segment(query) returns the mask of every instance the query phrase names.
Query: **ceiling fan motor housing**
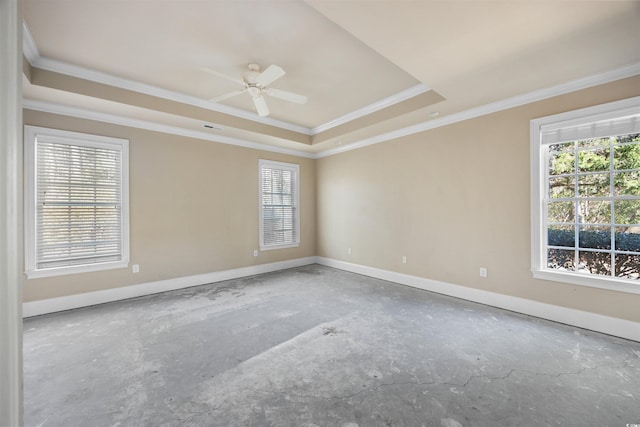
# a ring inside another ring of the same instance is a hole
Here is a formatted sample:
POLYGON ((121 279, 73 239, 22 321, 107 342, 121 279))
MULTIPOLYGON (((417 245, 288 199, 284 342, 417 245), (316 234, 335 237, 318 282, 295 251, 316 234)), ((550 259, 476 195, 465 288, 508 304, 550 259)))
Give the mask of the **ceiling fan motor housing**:
POLYGON ((254 83, 248 83, 248 85, 247 92, 253 97, 259 96, 261 94, 262 90, 262 88, 256 84, 254 83))

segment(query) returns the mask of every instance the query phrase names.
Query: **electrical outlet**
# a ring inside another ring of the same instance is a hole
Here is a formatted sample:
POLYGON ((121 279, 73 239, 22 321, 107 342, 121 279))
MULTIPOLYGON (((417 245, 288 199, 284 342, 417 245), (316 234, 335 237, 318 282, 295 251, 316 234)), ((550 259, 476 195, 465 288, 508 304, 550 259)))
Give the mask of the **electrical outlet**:
POLYGON ((132 272, 135 273, 139 273, 140 269, 140 268, 139 264, 133 264, 132 267, 132 272))
POLYGON ((479 273, 481 278, 482 277, 484 278, 488 277, 488 273, 487 268, 483 267, 481 267, 479 273))
POLYGON ((407 258, 406 256, 402 256, 402 263, 405 264, 407 263, 407 258))
POLYGON ((254 250, 253 252, 253 256, 256 257, 258 256, 258 250, 254 250))
POLYGON ((352 250, 353 249, 349 248, 348 247, 347 252, 350 256, 352 254, 352 250))

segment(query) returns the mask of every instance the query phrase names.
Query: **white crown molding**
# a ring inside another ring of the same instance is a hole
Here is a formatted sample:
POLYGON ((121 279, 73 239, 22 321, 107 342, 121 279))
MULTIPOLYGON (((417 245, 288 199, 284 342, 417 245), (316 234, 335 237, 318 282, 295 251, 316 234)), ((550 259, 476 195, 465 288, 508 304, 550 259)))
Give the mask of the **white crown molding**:
POLYGON ((23 53, 26 58, 31 65, 35 62, 40 58, 40 54, 34 40, 29 28, 25 21, 23 19, 23 53))
POLYGON ((36 61, 30 62, 32 66, 46 70, 94 82, 149 95, 226 114, 264 124, 304 134, 310 136, 310 129, 305 127, 268 117, 260 117, 250 112, 218 103, 214 103, 195 97, 160 88, 155 86, 115 76, 101 72, 43 57, 38 57, 36 61))
POLYGON ((298 267, 315 263, 315 257, 308 257, 257 265, 196 275, 120 287, 109 289, 23 303, 23 317, 29 317, 62 311, 144 296, 196 286, 208 284, 282 270, 298 267))
POLYGON ((310 135, 310 128, 267 117, 260 117, 252 113, 218 103, 214 103, 198 98, 182 94, 146 84, 78 66, 47 58, 41 56, 27 23, 23 19, 23 52, 29 63, 34 67, 91 81, 137 92, 183 103, 253 121, 304 134, 310 135))
POLYGON ((34 42, 35 53, 31 52, 27 58, 32 66, 46 70, 90 81, 137 92, 197 107, 288 130, 311 136, 373 113, 406 100, 430 90, 425 84, 419 84, 393 95, 359 109, 326 123, 313 128, 302 126, 268 117, 261 117, 247 111, 218 103, 214 103, 198 98, 139 82, 119 77, 55 60, 39 56, 34 42))
POLYGON ((100 112, 93 111, 86 109, 61 105, 44 101, 28 99, 23 99, 23 108, 26 109, 96 121, 165 133, 194 138, 253 149, 297 156, 307 158, 315 158, 315 154, 302 151, 283 148, 261 143, 220 135, 203 132, 137 119, 100 112))
POLYGON ((311 136, 388 107, 430 90, 425 84, 419 84, 321 125, 311 128, 268 117, 261 117, 247 111, 218 103, 214 103, 195 97, 175 92, 139 82, 40 56, 38 49, 27 24, 23 20, 23 51, 30 64, 34 67, 111 86, 146 94, 218 112, 311 136))
POLYGON ((434 280, 425 278, 322 257, 316 257, 316 262, 319 264, 420 289, 470 301, 519 313, 553 321, 640 342, 640 323, 584 311, 554 305, 531 300, 434 280))
POLYGON ((499 101, 407 127, 361 140, 350 144, 326 150, 318 153, 310 153, 302 151, 287 149, 241 139, 228 137, 140 120, 134 119, 41 101, 25 99, 23 103, 25 108, 52 113, 156 131, 256 149, 315 159, 326 157, 384 142, 456 123, 538 101, 626 78, 640 74, 640 62, 616 70, 577 80, 549 88, 536 91, 499 101))
POLYGON ((390 132, 378 135, 318 153, 317 157, 321 158, 353 150, 403 137, 452 124, 531 103, 622 79, 635 76, 640 74, 640 62, 618 69, 547 88, 509 98, 449 115, 441 118, 420 123, 390 132))
MULTIPOLYGON (((153 86, 46 58, 41 57, 27 24, 23 20, 23 50, 26 58, 32 66, 63 74, 158 97, 234 116, 311 136, 380 110, 430 90, 426 85, 419 84, 396 94, 313 128, 301 126, 267 117, 263 118, 246 111, 167 90, 153 86)), ((304 157, 321 158, 361 148, 482 116, 572 92, 640 74, 640 62, 625 67, 509 98, 449 115, 438 119, 430 120, 323 151, 312 155, 304 152, 304 157)), ((228 143, 252 148, 263 149, 266 145, 231 138, 234 142, 225 142, 219 137, 216 142, 228 143)), ((211 135, 194 136, 199 133, 182 129, 174 128, 170 133, 183 134, 190 131, 192 137, 211 140, 211 135)), ((268 151, 283 152, 273 148, 268 151)), ((289 149, 287 154, 293 154, 289 149)), ((160 124, 153 124, 157 128, 160 124)))
POLYGON ((316 135, 320 133, 357 119, 368 115, 409 99, 426 92, 430 90, 429 87, 421 83, 404 90, 388 97, 351 112, 347 114, 323 124, 317 126, 311 129, 311 134, 316 135))

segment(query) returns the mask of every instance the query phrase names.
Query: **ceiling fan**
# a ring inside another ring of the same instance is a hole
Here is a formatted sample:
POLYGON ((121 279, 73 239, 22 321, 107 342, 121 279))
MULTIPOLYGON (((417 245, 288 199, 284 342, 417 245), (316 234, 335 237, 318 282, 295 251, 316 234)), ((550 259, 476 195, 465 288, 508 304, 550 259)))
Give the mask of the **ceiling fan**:
POLYGON ((243 88, 214 98, 209 101, 213 102, 217 102, 231 98, 246 92, 251 96, 258 115, 262 117, 268 116, 270 113, 263 95, 270 96, 299 104, 305 104, 307 101, 307 97, 302 95, 278 89, 267 87, 273 82, 285 75, 285 71, 280 67, 276 65, 271 65, 265 70, 261 72, 258 64, 252 63, 248 64, 249 72, 241 78, 235 78, 219 72, 210 68, 203 67, 202 70, 211 74, 228 80, 243 86, 243 88))

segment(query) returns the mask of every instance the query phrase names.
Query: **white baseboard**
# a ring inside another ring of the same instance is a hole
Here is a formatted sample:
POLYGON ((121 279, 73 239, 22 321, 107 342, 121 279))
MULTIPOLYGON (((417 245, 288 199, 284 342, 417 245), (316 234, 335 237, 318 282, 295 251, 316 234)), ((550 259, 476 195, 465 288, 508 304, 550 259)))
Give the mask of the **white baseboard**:
POLYGON ((23 303, 23 317, 28 317, 62 311, 153 294, 244 277, 302 266, 316 263, 316 256, 297 259, 220 271, 203 274, 145 283, 97 291, 23 303))
POLYGON ((303 266, 315 263, 380 279, 499 308, 628 339, 640 342, 640 322, 636 322, 568 308, 448 283, 322 257, 311 257, 303 258, 171 279, 61 297, 23 303, 23 317, 29 317, 121 300, 211 283, 303 266))
POLYGON ((478 303, 524 314, 586 329, 640 342, 640 322, 636 322, 539 302, 531 300, 467 287, 424 278, 341 261, 322 257, 316 257, 316 263, 323 265, 364 275, 450 296, 478 303))

